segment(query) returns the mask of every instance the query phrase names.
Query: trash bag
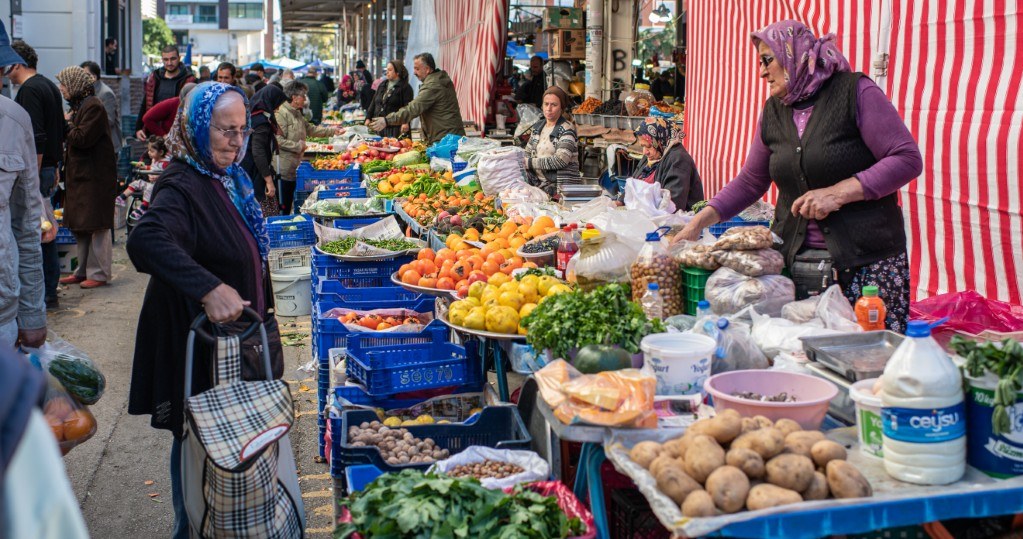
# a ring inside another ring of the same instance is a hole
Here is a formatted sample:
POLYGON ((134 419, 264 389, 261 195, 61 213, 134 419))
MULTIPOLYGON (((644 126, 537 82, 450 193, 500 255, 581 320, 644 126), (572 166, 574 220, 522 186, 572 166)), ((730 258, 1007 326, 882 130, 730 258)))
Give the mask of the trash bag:
MULTIPOLYGON (((728 268, 720 268, 710 276, 706 284, 705 295, 714 313, 721 315, 736 313, 748 306, 769 306, 780 302, 777 308, 795 300, 795 287, 791 279, 778 275, 770 275, 758 277, 748 277, 728 268)), ((766 313, 772 309, 765 309, 766 313)))

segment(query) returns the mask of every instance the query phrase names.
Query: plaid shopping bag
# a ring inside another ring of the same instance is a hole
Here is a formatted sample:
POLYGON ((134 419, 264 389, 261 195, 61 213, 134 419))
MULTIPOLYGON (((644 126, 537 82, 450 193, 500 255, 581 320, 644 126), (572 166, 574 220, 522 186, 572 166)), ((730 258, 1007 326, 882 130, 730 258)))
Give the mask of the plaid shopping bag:
MULTIPOLYGON (((185 481, 201 482, 202 517, 195 526, 203 537, 235 537, 281 539, 303 537, 300 508, 281 475, 295 473, 287 434, 294 420, 294 412, 290 391, 286 383, 280 380, 246 381, 241 380, 241 350, 238 336, 218 338, 216 344, 216 386, 187 399, 183 458, 193 473, 185 473, 185 481), (282 464, 282 441, 287 443, 286 457, 290 462, 282 464)), ((201 511, 189 511, 190 519, 201 511)))

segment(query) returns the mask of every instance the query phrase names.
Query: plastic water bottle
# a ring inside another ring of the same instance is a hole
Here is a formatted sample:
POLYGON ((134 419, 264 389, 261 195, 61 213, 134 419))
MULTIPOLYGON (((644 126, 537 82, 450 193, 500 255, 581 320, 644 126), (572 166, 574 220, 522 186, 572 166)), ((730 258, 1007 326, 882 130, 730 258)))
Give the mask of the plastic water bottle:
POLYGON ((966 462, 966 421, 961 374, 951 359, 930 335, 930 326, 924 321, 910 321, 905 338, 886 365, 882 378, 882 402, 883 454, 885 470, 892 477, 905 482, 926 485, 940 485, 955 482, 964 475, 966 462))
POLYGON ((709 301, 705 300, 700 300, 697 305, 696 313, 695 315, 697 319, 703 318, 712 314, 710 306, 709 301))
POLYGON ((663 318, 663 302, 660 294, 659 285, 656 283, 649 283, 646 291, 641 298, 640 304, 645 315, 650 319, 659 319, 663 318))

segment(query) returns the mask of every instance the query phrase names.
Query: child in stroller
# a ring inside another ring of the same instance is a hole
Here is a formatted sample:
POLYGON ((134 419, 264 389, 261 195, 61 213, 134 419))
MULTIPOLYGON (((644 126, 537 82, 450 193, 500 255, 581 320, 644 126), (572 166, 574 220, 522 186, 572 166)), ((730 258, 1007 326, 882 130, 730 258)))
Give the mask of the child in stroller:
POLYGON ((147 153, 151 161, 150 172, 138 175, 138 179, 131 182, 125 190, 117 198, 115 202, 118 206, 124 206, 129 198, 140 192, 142 193, 141 205, 134 209, 129 216, 132 221, 136 221, 147 211, 155 179, 159 176, 150 173, 163 170, 169 162, 168 149, 164 137, 152 136, 147 140, 148 146, 147 153))

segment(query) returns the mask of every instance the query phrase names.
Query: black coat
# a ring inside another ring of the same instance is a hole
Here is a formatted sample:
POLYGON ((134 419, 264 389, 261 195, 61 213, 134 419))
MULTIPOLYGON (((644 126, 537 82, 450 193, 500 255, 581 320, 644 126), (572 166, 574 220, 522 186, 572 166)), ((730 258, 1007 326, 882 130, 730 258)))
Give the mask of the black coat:
MULTIPOLYGON (((276 321, 271 312, 273 298, 266 263, 260 260, 257 245, 218 180, 202 175, 183 162, 173 160, 156 184, 149 209, 128 237, 127 252, 137 270, 151 275, 138 322, 128 412, 135 415, 152 414, 152 427, 170 430, 180 437, 183 419, 184 381, 186 341, 190 324, 202 310, 201 298, 222 283, 233 287, 264 319, 270 346, 273 376, 278 379, 283 373, 283 353, 276 321)), ((193 395, 211 387, 212 349, 197 345, 193 375, 193 395)), ((258 334, 243 343, 243 379, 264 379, 262 361, 254 346, 259 340, 258 334)), ((242 324, 235 323, 231 329, 234 334, 242 324)))
MULTIPOLYGON (((375 94, 368 110, 367 118, 383 117, 399 110, 413 100, 413 90, 407 81, 399 81, 389 93, 388 90, 388 82, 381 83, 375 94)), ((401 133, 400 126, 387 126, 380 135, 386 137, 397 137, 401 133)))
POLYGON ((268 176, 274 178, 276 174, 276 162, 275 157, 279 152, 273 125, 268 120, 258 121, 254 118, 252 123, 253 131, 249 138, 248 148, 241 164, 248 174, 252 182, 255 196, 258 200, 263 201, 266 195, 265 191, 266 185, 264 178, 268 176))

